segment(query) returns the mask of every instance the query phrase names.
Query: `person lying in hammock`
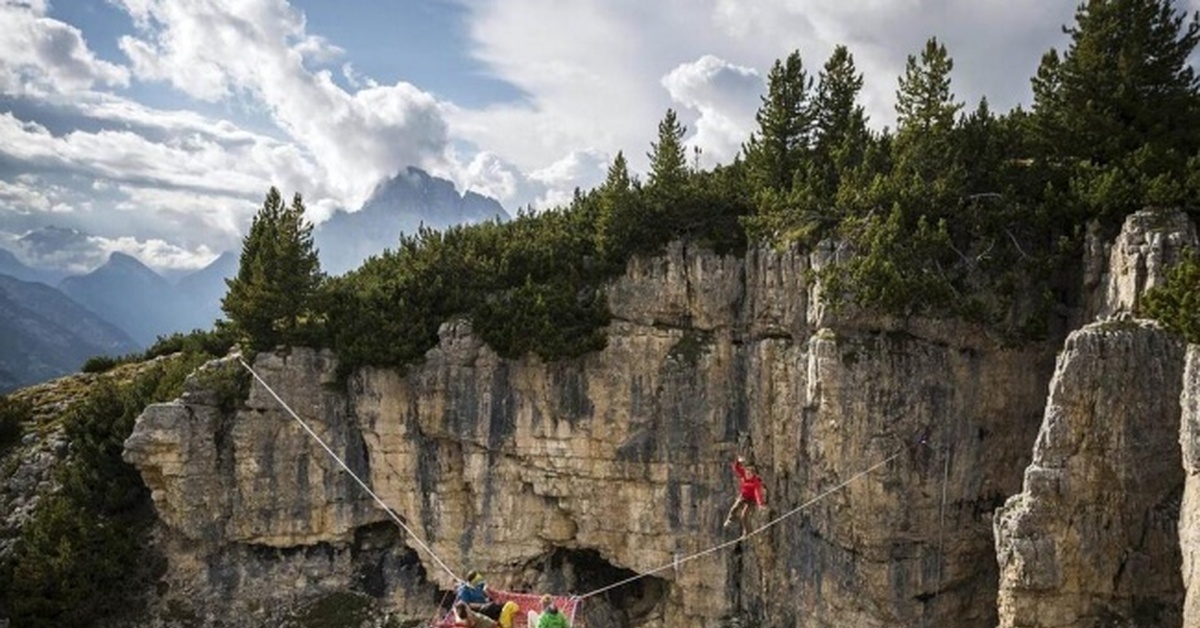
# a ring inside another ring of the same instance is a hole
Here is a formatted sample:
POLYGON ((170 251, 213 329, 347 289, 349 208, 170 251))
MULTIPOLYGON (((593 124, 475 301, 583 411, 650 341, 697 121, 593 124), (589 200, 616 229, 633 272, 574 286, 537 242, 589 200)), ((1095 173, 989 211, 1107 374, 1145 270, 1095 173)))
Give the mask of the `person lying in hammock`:
POLYGON ((730 527, 736 513, 740 523, 743 537, 749 533, 749 513, 752 508, 765 506, 766 500, 762 479, 756 473, 754 465, 746 465, 743 456, 738 456, 733 463, 733 469, 740 481, 739 493, 724 522, 724 528, 730 527))
POLYGON ((472 610, 463 602, 455 602, 453 609, 453 617, 454 623, 450 624, 455 628, 496 628, 496 622, 486 616, 472 610))
POLYGON ((541 613, 530 611, 528 617, 527 626, 531 628, 569 628, 569 623, 566 617, 556 606, 553 599, 550 595, 543 595, 540 601, 541 613))
POLYGON ((456 589, 456 595, 455 602, 463 602, 472 610, 478 610, 483 606, 489 603, 490 599, 487 593, 487 586, 483 576, 479 571, 473 570, 468 573, 465 581, 459 583, 456 589))

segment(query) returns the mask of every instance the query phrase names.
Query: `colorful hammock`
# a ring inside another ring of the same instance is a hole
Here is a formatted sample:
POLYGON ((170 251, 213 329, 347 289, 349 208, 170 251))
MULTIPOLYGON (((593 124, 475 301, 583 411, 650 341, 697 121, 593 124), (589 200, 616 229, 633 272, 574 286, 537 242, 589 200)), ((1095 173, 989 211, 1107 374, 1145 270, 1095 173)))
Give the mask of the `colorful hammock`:
MULTIPOLYGON (((529 611, 541 613, 541 595, 535 594, 516 593, 496 590, 489 588, 486 593, 492 600, 502 604, 511 601, 517 604, 520 609, 514 619, 514 628, 535 628, 526 625, 529 611)), ((582 625, 575 623, 575 615, 582 600, 574 596, 552 596, 555 605, 561 613, 565 615, 571 628, 578 628, 582 625)), ((443 618, 433 624, 433 628, 451 628, 455 626, 455 617, 452 608, 443 618)))

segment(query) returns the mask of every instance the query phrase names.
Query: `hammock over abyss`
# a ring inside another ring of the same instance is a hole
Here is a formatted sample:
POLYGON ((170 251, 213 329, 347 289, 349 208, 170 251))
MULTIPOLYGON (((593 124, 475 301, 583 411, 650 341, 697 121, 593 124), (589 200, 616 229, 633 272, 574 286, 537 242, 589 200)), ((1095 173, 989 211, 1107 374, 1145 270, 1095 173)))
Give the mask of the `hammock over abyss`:
MULTIPOLYGON (((488 594, 491 599, 502 604, 511 601, 517 604, 520 609, 514 619, 513 627, 536 628, 526 625, 529 611, 541 612, 540 601, 543 595, 537 594, 528 594, 503 591, 488 588, 488 594)), ((576 624, 575 616, 582 599, 575 596, 552 596, 555 605, 567 619, 571 628, 578 628, 582 624, 576 624)), ((452 609, 447 615, 431 624, 431 628, 453 628, 456 624, 452 609)))

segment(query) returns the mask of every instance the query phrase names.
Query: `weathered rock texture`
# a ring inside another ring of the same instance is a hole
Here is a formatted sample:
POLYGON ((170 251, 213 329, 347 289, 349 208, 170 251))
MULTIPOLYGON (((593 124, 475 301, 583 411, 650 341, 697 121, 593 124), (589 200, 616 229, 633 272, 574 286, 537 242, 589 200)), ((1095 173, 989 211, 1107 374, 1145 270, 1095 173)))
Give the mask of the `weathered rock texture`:
POLYGON ((999 608, 1001 627, 1054 628, 1089 626, 1180 626, 1183 588, 1177 567, 1181 562, 1177 523, 1183 483, 1176 432, 1180 419, 1179 399, 1183 370, 1184 347, 1179 339, 1149 323, 1122 318, 1090 325, 1070 336, 1058 361, 1031 465, 1025 470, 1024 491, 1010 499, 995 515, 996 550, 1001 570, 999 608))
POLYGON ((1168 268, 1180 259, 1181 254, 1187 247, 1196 247, 1198 240, 1195 226, 1186 214, 1178 211, 1158 210, 1143 210, 1128 216, 1119 235, 1107 250, 1107 264, 1100 263, 1105 247, 1098 246, 1098 238, 1094 233, 1089 237, 1090 251, 1085 280, 1098 288, 1090 308, 1095 317, 1102 319, 1119 312, 1128 312, 1139 316, 1142 297, 1146 291, 1163 283, 1168 268))
MULTIPOLYGON (((401 616, 430 617, 439 595, 468 569, 483 569, 500 589, 587 593, 639 573, 646 577, 584 601, 589 627, 708 625, 734 618, 765 626, 852 627, 917 626, 1083 626, 1111 621, 1180 623, 1183 595, 1178 538, 1184 538, 1188 582, 1196 515, 1175 516, 1184 486, 1177 438, 1184 349, 1160 329, 1123 319, 1092 326, 1072 336, 1056 367, 1052 344, 1007 348, 972 326, 933 320, 900 321, 826 308, 807 277, 839 252, 751 251, 743 258, 724 257, 676 243, 663 256, 635 259, 607 292, 613 315, 605 350, 563 363, 500 359, 460 321, 443 325, 439 345, 405 373, 368 368, 336 381, 334 355, 302 349, 255 356, 255 372, 381 499, 403 517, 404 531, 326 453, 262 383, 255 382, 243 407, 226 414, 198 375, 181 401, 147 408, 127 444, 126 457, 140 468, 160 514, 159 543, 170 564, 152 624, 250 626, 281 623, 298 608, 354 592, 401 616), (754 522, 787 517, 739 544, 691 558, 732 538, 720 525, 735 492, 728 463, 737 452, 754 458, 767 481, 769 507, 754 522)), ((1105 271, 1085 265, 1106 286, 1102 303, 1083 304, 1085 312, 1135 309, 1141 289, 1158 281, 1164 262, 1193 231, 1175 218, 1131 217, 1105 271)))
MULTIPOLYGON (((233 416, 221 409, 216 394, 198 385, 213 378, 202 371, 242 369, 234 359, 208 364, 189 380, 186 393, 176 402, 147 407, 125 445, 124 459, 138 466, 152 495, 161 523, 158 538, 170 563, 159 605, 161 615, 178 618, 183 625, 268 625, 293 614, 314 599, 351 590, 392 601, 393 609, 424 611, 423 605, 408 609, 408 601, 422 593, 433 596, 413 552, 399 543, 395 526, 377 525, 382 519, 372 510, 372 500, 327 455, 263 387, 255 385, 243 407, 233 416)), ((298 351, 286 356, 263 354, 258 361, 292 408, 353 471, 367 474, 367 449, 346 411, 345 395, 332 390, 332 361, 328 353, 298 351)))
MULTIPOLYGON (((742 260, 676 244, 664 256, 634 260, 608 293, 614 317, 605 350, 564 363, 500 359, 460 322, 443 325, 440 344, 406 374, 367 368, 334 387, 332 356, 305 350, 256 356, 253 367, 457 574, 481 567, 500 588, 586 593, 636 573, 653 575, 584 602, 590 626, 684 626, 737 615, 770 626, 994 626, 997 578, 990 522, 992 510, 1019 489, 1053 365, 1052 347, 1003 348, 969 325, 840 315, 814 306, 805 254, 752 251, 742 260), (756 459, 767 482, 769 510, 755 515, 756 524, 795 510, 786 520, 743 543, 672 568, 658 569, 732 538, 720 525, 735 492, 729 462, 738 451, 756 459)), ((260 625, 288 606, 342 589, 366 592, 390 608, 428 618, 436 598, 431 583, 448 589, 453 579, 348 478, 261 385, 255 383, 245 408, 225 417, 201 390, 145 412, 127 446, 127 458, 141 469, 162 515, 162 538, 170 564, 162 605, 182 609, 208 624, 260 625)))
POLYGON ((1183 615, 1183 626, 1200 626, 1200 345, 1190 345, 1188 348, 1181 396, 1182 416, 1180 437, 1183 459, 1183 466, 1186 477, 1179 524, 1179 532, 1182 555, 1182 575, 1186 593, 1183 615))

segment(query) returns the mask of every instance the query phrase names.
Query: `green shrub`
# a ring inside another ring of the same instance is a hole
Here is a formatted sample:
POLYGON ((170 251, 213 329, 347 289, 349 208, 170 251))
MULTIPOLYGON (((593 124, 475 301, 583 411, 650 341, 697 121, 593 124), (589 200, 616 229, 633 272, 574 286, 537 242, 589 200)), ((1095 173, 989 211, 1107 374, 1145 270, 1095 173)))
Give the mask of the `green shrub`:
POLYGON ((238 404, 247 399, 249 395, 251 380, 249 373, 237 363, 225 361, 218 366, 212 366, 195 370, 194 375, 199 385, 205 389, 213 391, 217 394, 220 408, 227 412, 234 410, 238 404))
POLYGON ((118 359, 111 356, 103 355, 96 355, 88 358, 80 369, 84 373, 103 373, 108 371, 120 364, 118 359))
POLYGON ((1165 284, 1147 291, 1144 302, 1144 310, 1147 315, 1158 320, 1169 329, 1180 334, 1190 343, 1200 343, 1200 256, 1195 249, 1188 249, 1177 264, 1168 269, 1165 284))
POLYGON ((204 330, 196 329, 186 334, 177 332, 167 336, 159 336, 154 344, 149 347, 142 355, 142 360, 150 360, 154 358, 181 352, 198 353, 213 357, 222 357, 228 354, 235 341, 234 335, 226 326, 219 326, 212 330, 204 330))
POLYGON ((9 447, 20 441, 23 430, 23 424, 30 422, 32 418, 32 406, 28 401, 14 399, 7 396, 0 396, 0 453, 4 452, 9 447))

